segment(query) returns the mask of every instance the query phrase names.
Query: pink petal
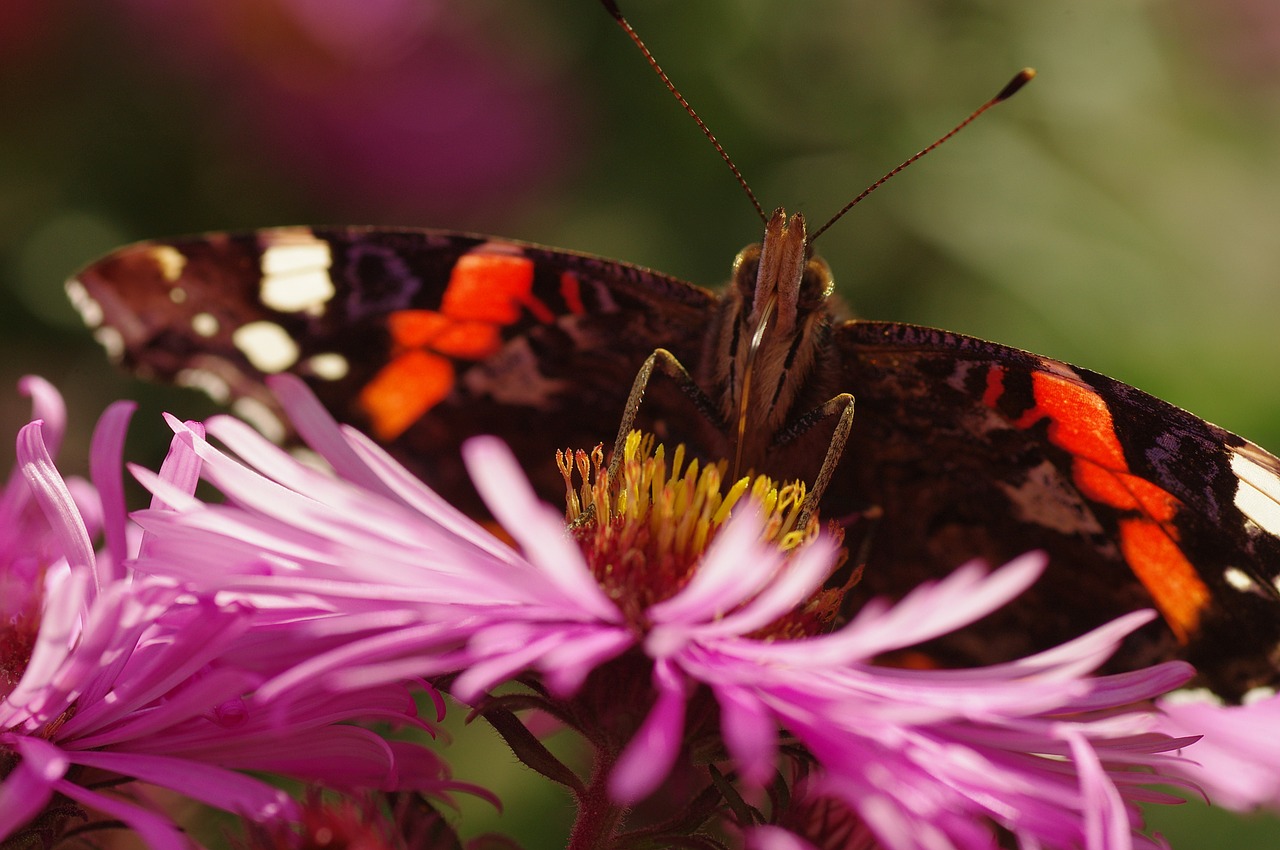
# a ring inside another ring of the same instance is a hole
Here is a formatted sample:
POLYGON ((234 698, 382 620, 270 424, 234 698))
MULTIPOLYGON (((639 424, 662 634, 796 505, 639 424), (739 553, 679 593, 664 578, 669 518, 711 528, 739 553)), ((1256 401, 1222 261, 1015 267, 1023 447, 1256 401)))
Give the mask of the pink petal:
POLYGON ((648 614, 657 623, 695 622, 704 623, 713 620, 736 607, 759 591, 772 578, 783 560, 776 546, 765 546, 759 543, 761 519, 749 509, 733 517, 720 531, 687 586, 674 596, 650 607, 648 614))
POLYGON ((39 376, 29 375, 18 380, 19 392, 32 399, 32 409, 31 420, 39 420, 45 423, 47 444, 51 457, 57 457, 66 429, 67 416, 65 403, 61 395, 53 385, 39 376))
POLYGON ((374 493, 387 497, 393 497, 391 490, 362 460, 347 440, 338 424, 301 379, 288 373, 269 376, 267 383, 289 416, 290 421, 304 441, 331 465, 338 476, 374 493))
POLYGON ((0 841, 25 824, 41 810, 52 796, 55 785, 65 774, 70 764, 59 748, 40 739, 11 734, 0 735, 0 742, 6 750, 12 748, 20 758, 17 764, 0 783, 0 841))
POLYGON ((152 811, 129 803, 118 797, 100 794, 69 782, 59 782, 57 790, 74 800, 119 820, 135 831, 150 850, 190 850, 191 843, 185 832, 170 820, 152 811))
POLYGON ((747 783, 758 786, 768 781, 774 772, 777 749, 777 721, 756 696, 744 688, 723 687, 713 689, 721 711, 721 728, 725 744, 747 783))
POLYGON ((36 421, 24 426, 19 432, 17 448, 18 462, 29 485, 68 561, 74 567, 82 567, 95 570, 95 560, 92 545, 82 517, 64 481, 55 466, 42 438, 42 423, 36 421))
POLYGON ((719 635, 743 635, 764 627, 790 612, 809 597, 822 583, 830 573, 838 553, 838 546, 827 535, 822 535, 795 555, 777 577, 764 588, 757 597, 749 601, 740 609, 700 629, 700 635, 704 640, 719 635))
POLYGON ((99 559, 99 571, 109 571, 99 577, 99 583, 124 579, 124 562, 128 556, 126 533, 127 521, 123 481, 121 472, 125 439, 129 422, 137 405, 131 402, 118 402, 109 406, 100 418, 93 434, 90 452, 91 477, 97 490, 103 510, 103 529, 108 557, 99 559))
POLYGON ((587 568, 581 552, 564 531, 564 519, 560 513, 539 501, 509 448, 495 437, 476 437, 463 445, 464 460, 477 490, 496 520, 520 543, 528 558, 555 587, 565 593, 586 613, 605 622, 622 623, 623 615, 608 598, 587 568))
POLYGON ((178 790, 192 798, 227 811, 246 815, 256 820, 263 820, 291 813, 294 805, 284 792, 258 779, 223 768, 186 759, 160 755, 102 751, 81 751, 67 754, 74 763, 133 777, 163 787, 178 790))
POLYGON ((663 662, 656 662, 653 671, 653 681, 658 693, 656 702, 639 729, 620 755, 609 778, 610 797, 621 803, 637 802, 652 793, 671 771, 681 747, 688 688, 679 672, 663 662))
MULTIPOLYGON (((190 433, 203 439, 205 430, 202 424, 193 422, 181 423, 175 418, 165 413, 165 418, 175 432, 175 438, 171 441, 170 448, 161 466, 158 476, 168 486, 190 498, 194 493, 199 480, 202 465, 191 444, 190 440, 182 439, 181 435, 190 433)), ((158 510, 175 508, 161 500, 159 496, 154 496, 151 507, 158 510)))

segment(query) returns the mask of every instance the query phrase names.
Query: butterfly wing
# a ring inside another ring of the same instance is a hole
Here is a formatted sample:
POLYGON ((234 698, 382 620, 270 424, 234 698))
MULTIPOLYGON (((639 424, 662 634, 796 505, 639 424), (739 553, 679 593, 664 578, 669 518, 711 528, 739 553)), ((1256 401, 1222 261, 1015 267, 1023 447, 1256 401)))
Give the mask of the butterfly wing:
MULTIPOLYGON (((513 446, 548 499, 564 493, 553 459, 556 447, 587 447, 613 439, 630 384, 644 359, 660 345, 693 362, 699 355, 714 296, 691 285, 635 266, 490 237, 416 229, 297 227, 139 243, 117 251, 80 272, 69 285, 74 300, 107 348, 127 367, 146 377, 203 387, 259 421, 281 422, 263 376, 287 371, 303 376, 334 415, 371 433, 451 498, 473 507, 473 494, 457 458, 460 440, 481 433, 499 434, 513 446)), ((660 392, 641 423, 652 425, 664 405, 660 392)))
POLYGON ((858 399, 853 431, 825 510, 879 514, 879 520, 852 523, 870 552, 860 593, 901 593, 976 556, 997 564, 1028 550, 1045 550, 1051 559, 1047 574, 1022 600, 980 625, 932 649, 951 662, 984 663, 1046 648, 1134 608, 1155 607, 1163 617, 1131 639, 1116 658, 1118 668, 1183 656, 1199 667, 1203 680, 1219 693, 1236 699, 1253 686, 1274 684, 1280 631, 1280 461, 1259 447, 1159 399, 1093 372, 1007 347, 939 330, 893 323, 849 322, 833 335, 847 385, 858 399))
MULTIPOLYGON (((1049 572, 1024 598, 976 626, 928 648, 943 663, 987 663, 1050 647, 1129 610, 1154 606, 1163 617, 1130 639, 1115 660, 1119 669, 1177 656, 1197 664, 1206 683, 1228 698, 1274 680, 1280 632, 1280 461, 1253 444, 1144 393, 1087 370, 962 335, 896 323, 852 322, 821 329, 827 354, 801 398, 810 405, 844 390, 856 395, 855 421, 843 459, 823 504, 824 516, 845 519, 852 550, 868 553, 858 597, 901 593, 976 556, 995 564, 1037 548, 1050 554, 1049 572)), ((338 227, 279 229, 138 244, 119 250, 80 273, 71 284, 73 297, 108 349, 141 375, 199 385, 269 416, 276 412, 262 378, 282 370, 304 376, 336 417, 371 432, 455 503, 480 510, 457 456, 461 439, 486 432, 511 443, 545 499, 563 493, 552 451, 611 441, 636 370, 653 349, 664 346, 699 374, 714 373, 703 343, 718 300, 703 290, 635 266, 508 241, 449 232, 338 227)), ((704 449, 717 439, 670 381, 651 382, 637 424, 704 449)), ((764 472, 810 479, 827 446, 816 430, 790 435, 764 472)))

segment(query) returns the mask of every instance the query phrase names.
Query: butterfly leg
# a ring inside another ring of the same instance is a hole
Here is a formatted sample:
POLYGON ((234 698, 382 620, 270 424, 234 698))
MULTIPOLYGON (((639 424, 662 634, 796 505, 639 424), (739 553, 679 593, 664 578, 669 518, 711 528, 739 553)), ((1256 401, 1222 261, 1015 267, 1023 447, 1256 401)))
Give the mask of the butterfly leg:
POLYGON ((608 479, 612 484, 621 465, 626 438, 633 428, 640 404, 655 369, 670 377, 692 402, 697 410, 711 423, 721 424, 721 417, 711 399, 703 392, 683 365, 669 350, 658 348, 650 355, 638 371, 625 406, 608 471, 608 479))
POLYGON ((804 415, 776 439, 777 444, 784 444, 806 432, 819 422, 834 416, 838 417, 820 470, 802 505, 797 527, 803 528, 818 505, 835 472, 844 450, 854 418, 855 400, 850 393, 841 393, 804 415))

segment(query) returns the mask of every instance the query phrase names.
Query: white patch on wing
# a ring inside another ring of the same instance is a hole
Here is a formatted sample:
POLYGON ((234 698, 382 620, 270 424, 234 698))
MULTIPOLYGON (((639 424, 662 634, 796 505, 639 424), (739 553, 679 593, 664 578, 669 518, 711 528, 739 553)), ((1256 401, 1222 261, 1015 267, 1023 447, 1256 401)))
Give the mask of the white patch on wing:
POLYGON ((248 422, 267 438, 276 443, 281 443, 287 435, 285 426, 276 414, 265 404, 255 399, 243 396, 232 403, 232 410, 241 418, 248 422))
POLYGON ((329 270, 332 264, 332 255, 329 243, 316 237, 308 230, 297 230, 274 235, 280 240, 264 249, 260 263, 262 278, 260 288, 260 297, 264 305, 281 312, 306 312, 311 315, 323 315, 324 305, 335 295, 335 289, 329 270))
POLYGON ((194 315, 191 320, 191 326, 194 332, 203 337, 207 338, 211 338, 217 334, 220 329, 220 324, 217 318, 213 315, 207 312, 201 312, 194 315))
POLYGON ((1186 705, 1207 704, 1220 706, 1224 705, 1223 699, 1206 688, 1184 688, 1166 694, 1160 698, 1161 702, 1173 705, 1186 705))
POLYGON ((147 250, 151 258, 159 268, 164 279, 171 284, 177 282, 180 278, 187 262, 186 258, 179 250, 169 245, 154 245, 147 250))
POLYGON ((1017 517, 1020 521, 1035 523, 1068 534, 1083 532, 1099 535, 1103 530, 1096 518, 1080 500, 1075 490, 1064 482, 1061 473, 1047 460, 1028 470, 1026 480, 1019 485, 997 482, 1011 502, 1017 517))
POLYGON ((102 326, 95 329, 92 336, 105 350, 112 360, 118 360, 124 355, 125 345, 123 336, 115 328, 108 326, 102 326))
POLYGON ((228 383, 221 377, 205 369, 189 369, 179 372, 175 377, 175 383, 180 386, 188 387, 202 391, 215 401, 221 404, 226 404, 230 400, 231 392, 228 383))
POLYGON ((308 373, 325 380, 334 381, 343 379, 349 373, 349 361, 342 355, 335 352, 325 352, 313 355, 304 362, 303 367, 308 373))
POLYGON ((1223 579, 1233 588, 1242 592, 1260 592, 1260 588, 1256 582, 1242 570, 1233 566, 1229 566, 1223 570, 1223 579))
POLYGON ((79 280, 73 278, 66 281, 65 290, 71 303, 81 316, 87 327, 96 329, 102 322, 104 317, 102 309, 98 302, 92 298, 79 280))
POLYGON ((1231 467, 1238 480, 1234 501, 1236 507, 1263 530, 1273 535, 1280 536, 1280 479, 1275 472, 1259 464, 1238 449, 1231 449, 1231 467))
POLYGON ((280 372, 294 365, 300 353, 298 345, 279 324, 267 321, 255 321, 237 328, 232 335, 232 342, 258 370, 268 374, 280 372))

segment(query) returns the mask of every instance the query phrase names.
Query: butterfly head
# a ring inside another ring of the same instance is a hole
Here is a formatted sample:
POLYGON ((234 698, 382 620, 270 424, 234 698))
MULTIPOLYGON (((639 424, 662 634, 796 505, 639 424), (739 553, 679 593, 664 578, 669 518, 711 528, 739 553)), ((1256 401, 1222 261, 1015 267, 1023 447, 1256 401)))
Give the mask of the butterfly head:
POLYGON ((827 322, 826 300, 833 287, 829 266, 814 254, 806 237, 805 219, 799 212, 789 217, 780 207, 767 219, 763 242, 743 248, 734 262, 732 282, 725 297, 715 340, 716 350, 714 379, 723 418, 737 436, 738 454, 747 467, 752 466, 771 439, 787 420, 826 335, 815 330, 827 322))

